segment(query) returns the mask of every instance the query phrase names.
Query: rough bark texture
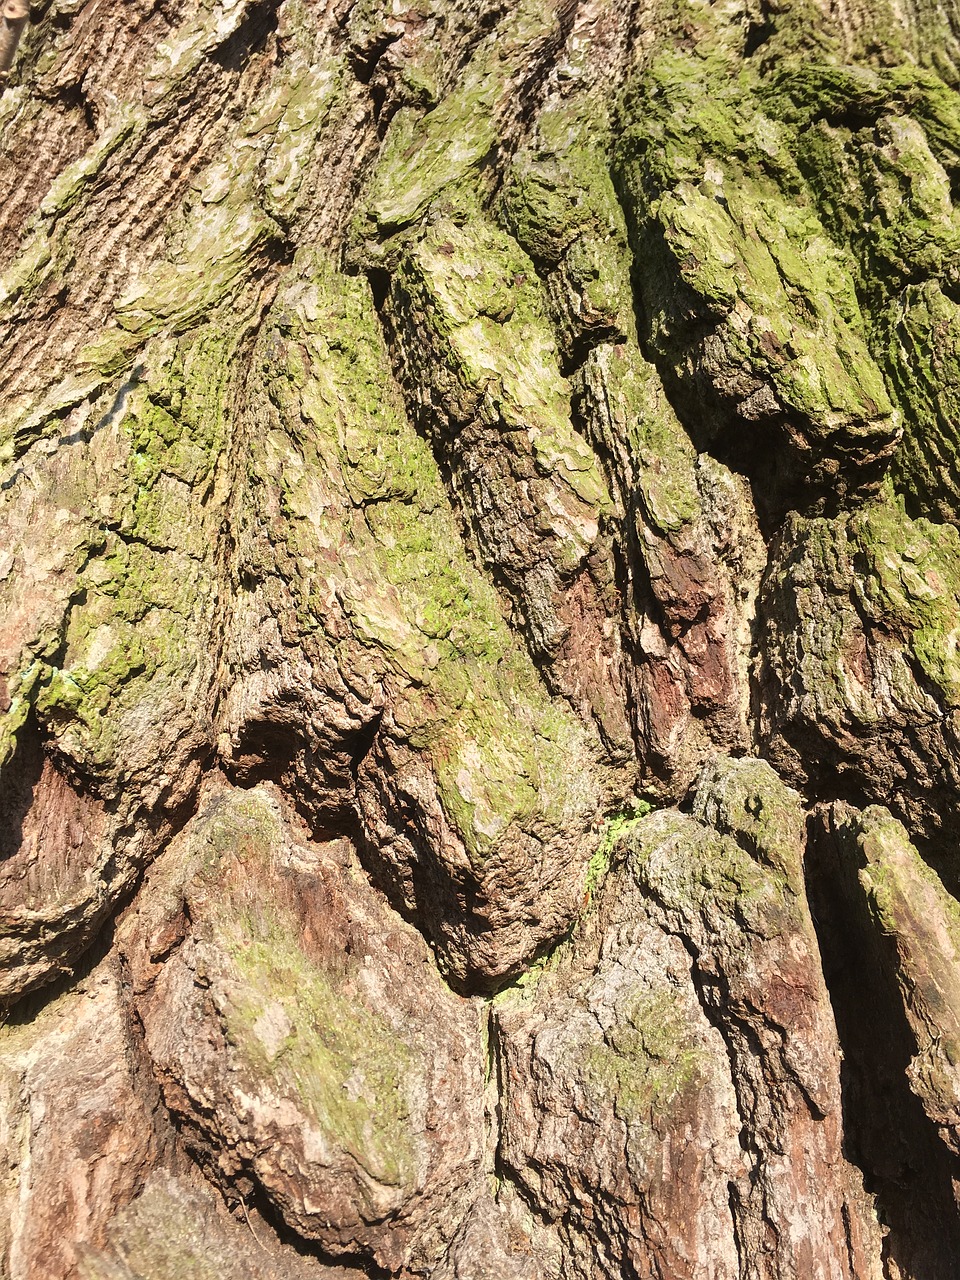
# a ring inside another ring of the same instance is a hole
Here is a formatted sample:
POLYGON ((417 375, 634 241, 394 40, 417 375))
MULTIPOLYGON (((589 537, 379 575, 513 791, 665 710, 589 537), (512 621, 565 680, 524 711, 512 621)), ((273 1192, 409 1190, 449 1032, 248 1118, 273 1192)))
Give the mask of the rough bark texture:
POLYGON ((1 1280, 382 1280, 955 1280, 960 1249, 960 867, 955 846, 960 780, 960 14, 953 1, 550 0, 40 0, 0 100, 0 345, 0 1254, 1 1280))

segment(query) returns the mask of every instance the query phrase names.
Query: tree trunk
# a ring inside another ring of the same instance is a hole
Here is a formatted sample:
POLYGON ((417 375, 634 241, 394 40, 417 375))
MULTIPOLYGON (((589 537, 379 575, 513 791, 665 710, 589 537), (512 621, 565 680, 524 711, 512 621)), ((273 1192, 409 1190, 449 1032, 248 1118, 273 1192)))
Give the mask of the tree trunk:
POLYGON ((0 425, 0 998, 0 1275, 5 1280, 400 1277, 446 1280, 956 1280, 960 1173, 960 531, 960 9, 947 4, 800 0, 476 0, 48 0, 34 5, 1 101, 0 313, 5 384, 0 425))

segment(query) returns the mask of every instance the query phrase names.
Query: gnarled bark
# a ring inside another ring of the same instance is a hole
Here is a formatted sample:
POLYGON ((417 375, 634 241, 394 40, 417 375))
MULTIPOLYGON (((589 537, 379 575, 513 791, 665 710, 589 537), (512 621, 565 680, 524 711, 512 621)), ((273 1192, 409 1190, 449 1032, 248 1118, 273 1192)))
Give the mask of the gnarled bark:
POLYGON ((0 105, 3 398, 0 408, 0 868, 0 1276, 137 1280, 166 1276, 731 1280, 953 1280, 960 1241, 958 886, 960 551, 958 536, 960 17, 952 5, 680 0, 388 4, 383 0, 47 0, 34 6, 0 105))

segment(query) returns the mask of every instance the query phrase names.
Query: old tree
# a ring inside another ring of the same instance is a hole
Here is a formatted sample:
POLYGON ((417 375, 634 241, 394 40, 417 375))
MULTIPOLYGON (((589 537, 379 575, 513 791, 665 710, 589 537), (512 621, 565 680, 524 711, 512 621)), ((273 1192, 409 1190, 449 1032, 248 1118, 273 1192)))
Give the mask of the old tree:
POLYGON ((472 0, 40 0, 0 101, 2 407, 0 419, 0 1275, 6 1280, 156 1280, 426 1277, 442 1280, 955 1280, 960 1254, 960 653, 960 13, 954 0, 472 0))

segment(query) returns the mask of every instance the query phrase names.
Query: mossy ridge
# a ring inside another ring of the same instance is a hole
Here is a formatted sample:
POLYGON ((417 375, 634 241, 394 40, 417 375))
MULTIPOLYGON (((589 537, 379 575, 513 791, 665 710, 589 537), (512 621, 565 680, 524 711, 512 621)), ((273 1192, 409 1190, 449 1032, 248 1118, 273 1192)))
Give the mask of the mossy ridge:
POLYGON ((8 475, 14 486, 8 497, 8 511, 22 508, 12 527, 21 532, 41 520, 45 527, 36 531, 27 550, 16 533, 7 550, 7 575, 0 584, 0 608, 21 619, 17 649, 8 653, 6 677, 10 706, 0 717, 0 768, 14 752, 17 735, 35 704, 35 696, 55 671, 65 644, 68 621, 90 585, 86 575, 107 550, 110 538, 106 527, 116 513, 117 495, 127 458, 126 449, 108 438, 129 397, 133 380, 81 403, 66 423, 59 415, 53 421, 60 437, 27 454, 8 475), (44 568, 39 578, 32 578, 37 566, 44 568))
POLYGON ((59 743, 87 768, 106 773, 114 766, 146 699, 159 705, 188 700, 195 694, 196 678, 204 679, 206 647, 197 632, 205 620, 210 622, 216 594, 196 563, 174 552, 157 553, 139 544, 111 540, 104 557, 93 564, 84 575, 87 591, 85 602, 72 609, 65 633, 66 649, 56 668, 48 670, 34 702, 41 719, 55 730, 59 743))
POLYGON ((850 250, 868 320, 878 321, 904 285, 956 272, 960 266, 960 221, 952 205, 951 184, 960 169, 960 96, 928 72, 908 65, 887 71, 790 63, 760 93, 766 109, 796 131, 798 160, 823 221, 836 241, 850 250))
POLYGON ((905 433, 890 472, 897 487, 915 511, 956 525, 960 498, 960 305, 947 295, 939 282, 931 280, 922 285, 908 285, 896 303, 887 309, 877 326, 878 343, 885 342, 890 385, 904 411, 905 433))
POLYGON ((582 734, 572 714, 551 700, 505 624, 495 592, 462 551, 458 528, 429 448, 405 419, 367 283, 339 275, 319 258, 303 267, 309 279, 279 302, 276 313, 287 339, 287 369, 277 369, 268 394, 292 431, 302 463, 284 478, 301 555, 310 548, 342 603, 354 636, 380 653, 395 679, 394 720, 412 746, 433 760, 444 809, 472 857, 481 862, 511 825, 534 829, 566 822, 582 798, 565 777, 564 762, 582 734), (311 503, 310 474, 319 467, 327 496, 322 516, 311 503), (341 563, 321 548, 340 548, 341 563))
POLYGON ((15 303, 29 300, 56 272, 64 278, 72 261, 70 213, 110 161, 123 149, 133 150, 142 138, 148 123, 147 113, 142 107, 126 104, 118 104, 107 126, 88 149, 59 174, 40 203, 37 213, 27 225, 28 239, 0 280, 0 312, 15 303))
POLYGON ((476 210, 477 217, 462 226, 452 219, 442 219, 428 228, 400 264, 396 286, 400 292, 418 297, 418 312, 430 316, 432 327, 429 337, 441 339, 451 358, 448 392, 455 396, 461 387, 456 421, 465 422, 476 411, 488 387, 492 396, 504 402, 505 428, 517 429, 527 424, 520 407, 529 408, 530 425, 546 431, 556 430, 569 414, 564 385, 556 366, 554 341, 532 263, 519 245, 476 210))
POLYGON ((420 221, 436 200, 475 199, 478 194, 488 195, 492 172, 486 173, 487 162, 496 156, 502 136, 498 121, 510 104, 511 90, 536 61, 540 50, 557 35, 558 27, 552 5, 545 8, 534 0, 524 0, 507 11, 493 34, 479 43, 455 87, 430 111, 423 113, 411 107, 401 107, 391 122, 361 210, 353 224, 354 253, 367 262, 378 262, 392 247, 378 245, 420 221))
MULTIPOLYGON (((238 132, 222 158, 204 169, 167 227, 168 257, 133 280, 125 295, 114 302, 114 320, 79 351, 68 374, 37 403, 24 397, 9 408, 0 427, 0 457, 19 457, 32 443, 55 428, 62 413, 99 393, 106 382, 133 366, 138 351, 153 334, 186 332, 248 283, 259 252, 281 235, 279 226, 260 206, 258 191, 269 197, 280 177, 270 168, 276 158, 269 147, 282 149, 302 123, 297 114, 304 89, 300 84, 290 91, 289 109, 272 122, 272 133, 260 137, 238 132)), ((119 103, 110 126, 99 140, 59 177, 41 206, 36 233, 0 283, 0 306, 14 306, 38 288, 70 258, 70 211, 106 164, 136 150, 148 123, 148 113, 140 107, 119 103)), ((209 7, 201 26, 216 28, 215 16, 209 7)), ((247 8, 232 6, 230 20, 247 8)), ((315 122, 319 131, 326 117, 315 122)))
MULTIPOLYGON (((440 39, 426 39, 416 42, 411 49, 406 50, 396 69, 398 78, 392 87, 403 105, 429 109, 436 106, 449 84, 455 65, 440 39)), ((391 13, 379 0, 359 0, 351 9, 346 27, 350 37, 351 48, 357 58, 367 62, 371 53, 397 33, 391 13)), ((405 12, 423 23, 426 32, 444 33, 463 22, 463 12, 446 0, 415 0, 405 12)), ((486 5, 481 5, 478 13, 474 10, 470 17, 483 19, 487 12, 486 5)))
POLYGON ((773 193, 810 203, 795 157, 793 129, 767 109, 760 90, 760 80, 750 66, 732 62, 727 56, 704 52, 694 54, 669 50, 659 53, 627 83, 617 113, 613 157, 615 176, 627 166, 635 166, 636 188, 651 206, 668 189, 684 181, 718 185, 704 171, 710 159, 742 178, 756 182, 766 178, 773 193))
POLYGON ((871 806, 860 813, 853 811, 838 816, 842 848, 851 837, 856 851, 846 848, 845 857, 853 856, 858 880, 874 925, 884 943, 891 975, 898 985, 915 1041, 915 1052, 906 1074, 932 1120, 944 1127, 947 1144, 955 1147, 957 1122, 960 1117, 960 1003, 960 906, 910 841, 907 829, 882 806, 871 806))
POLYGON ((941 5, 924 0, 911 5, 909 16, 891 0, 880 0, 841 18, 837 12, 827 12, 819 0, 793 0, 787 4, 756 9, 737 3, 718 4, 709 0, 661 0, 651 24, 663 41, 670 40, 677 49, 694 49, 698 57, 726 58, 732 66, 745 61, 764 77, 785 61, 798 60, 834 65, 852 62, 869 64, 880 69, 905 63, 932 66, 948 83, 957 81, 960 62, 960 46, 941 5))
POLYGON ((696 473, 697 451, 668 400, 656 368, 643 357, 638 347, 630 343, 601 345, 590 353, 575 382, 580 404, 586 410, 587 429, 596 448, 617 459, 624 491, 621 498, 627 506, 635 497, 639 502, 645 527, 658 536, 674 539, 702 517, 703 505, 696 473))
POLYGON ((756 90, 765 110, 790 123, 801 140, 820 120, 837 127, 869 129, 884 115, 914 118, 922 126, 939 161, 951 169, 960 158, 960 101, 955 87, 945 82, 936 72, 907 61, 891 67, 855 66, 821 60, 786 58, 756 90))
POLYGON ((0 715, 0 772, 16 754, 20 732, 33 709, 35 695, 47 674, 48 668, 42 659, 31 654, 27 662, 11 675, 8 688, 10 704, 7 710, 0 715))
POLYGON ((315 1121, 331 1146, 347 1152, 370 1177, 385 1186, 408 1186, 417 1175, 418 1157, 409 1093, 416 1085, 418 1056, 397 1031, 351 992, 354 963, 344 957, 327 966, 309 956, 299 943, 303 926, 281 893, 270 895, 262 885, 278 875, 277 852, 285 839, 277 803, 257 792, 232 797, 217 810, 200 847, 188 892, 192 918, 207 922, 214 934, 204 943, 224 949, 236 977, 225 976, 219 997, 227 1038, 239 1060, 257 1079, 270 1081, 280 1094, 293 1095, 315 1121))
POLYGON ((459 88, 425 116, 412 107, 401 108, 392 120, 371 185, 366 216, 357 219, 355 236, 386 238, 418 221, 442 193, 449 197, 459 188, 472 193, 479 180, 483 165, 498 143, 492 112, 498 82, 491 78, 459 88))
POLYGON ((535 469, 557 492, 542 518, 551 535, 550 556, 561 575, 573 573, 592 548, 600 518, 611 504, 598 459, 571 422, 569 387, 560 374, 555 339, 532 262, 514 241, 479 213, 464 226, 445 218, 431 225, 403 257, 393 281, 394 305, 411 345, 407 357, 412 366, 428 368, 443 408, 443 420, 426 424, 436 438, 436 447, 449 454, 458 425, 478 419, 497 429, 517 454, 530 459, 535 469))
POLYGON ((251 150, 257 173, 256 188, 263 211, 284 226, 290 225, 310 194, 312 183, 308 176, 317 149, 325 135, 341 125, 356 103, 346 58, 317 47, 316 21, 300 6, 287 5, 282 21, 283 59, 261 104, 244 123, 238 139, 239 146, 251 150))
MULTIPOLYGON (((279 228, 259 210, 250 188, 249 157, 233 147, 225 163, 234 165, 223 189, 230 188, 228 200, 211 196, 219 167, 214 163, 200 179, 200 186, 170 225, 172 258, 145 272, 115 304, 116 324, 105 329, 76 355, 71 372, 37 404, 28 405, 26 416, 17 404, 9 418, 10 450, 15 457, 45 432, 43 422, 56 423, 57 415, 99 392, 106 381, 132 365, 146 338, 169 327, 182 332, 227 296, 249 272, 244 259, 276 234, 279 228)), ((103 132, 89 149, 58 176, 40 205, 32 237, 0 283, 0 307, 25 301, 54 274, 64 275, 73 256, 71 212, 107 165, 121 166, 139 147, 149 124, 149 110, 137 103, 117 103, 103 132)), ((246 9, 246 4, 231 8, 234 17, 246 9)), ((213 32, 215 15, 208 13, 213 32)))
POLYGON ((262 209, 257 192, 258 175, 256 161, 257 145, 254 140, 235 138, 223 158, 209 165, 198 177, 180 210, 169 223, 167 258, 148 269, 143 276, 133 279, 125 295, 115 302, 114 309, 119 326, 139 336, 163 332, 183 333, 247 281, 258 254, 272 241, 281 237, 280 226, 262 209))
POLYGON ((0 279, 0 308, 7 310, 15 303, 28 299, 41 288, 56 266, 56 246, 52 243, 45 228, 37 228, 0 279))
POLYGON ((85 191, 106 165, 122 147, 139 142, 148 127, 148 115, 143 108, 130 103, 117 105, 109 125, 86 151, 60 173, 39 205, 39 213, 42 219, 57 218, 69 213, 82 197, 85 191))
POLYGON ((848 527, 854 556, 861 566, 854 579, 865 610, 880 625, 899 634, 925 674, 938 691, 946 708, 960 707, 960 531, 953 525, 938 525, 924 518, 912 520, 906 513, 901 499, 888 495, 887 500, 869 504, 851 518, 848 527))
POLYGON ((627 126, 615 155, 619 179, 631 203, 638 253, 668 254, 661 269, 687 287, 688 304, 672 295, 676 283, 658 284, 649 298, 652 341, 681 379, 708 380, 719 399, 744 397, 739 411, 749 419, 799 418, 799 429, 791 437, 804 471, 856 467, 859 454, 867 464, 894 448, 899 426, 880 373, 867 348, 865 328, 848 262, 825 232, 792 154, 791 130, 759 109, 750 71, 733 74, 725 63, 666 53, 653 62, 627 97, 624 112, 627 126), (706 358, 699 348, 704 325, 715 326, 723 348, 706 358))
POLYGON ((858 548, 848 537, 847 519, 790 517, 783 527, 784 546, 790 548, 766 580, 765 592, 773 604, 769 614, 776 639, 768 654, 777 667, 777 676, 804 723, 815 724, 832 737, 846 733, 850 718, 872 739, 881 732, 892 708, 926 716, 937 704, 919 689, 908 659, 907 633, 893 634, 883 626, 870 628, 874 615, 867 600, 865 618, 857 609, 864 592, 851 597, 851 583, 858 579, 853 560, 858 548), (883 686, 875 691, 872 665, 879 662, 883 673, 883 686), (871 665, 864 666, 864 639, 871 665))
POLYGON ((267 913, 261 908, 254 919, 249 916, 231 921, 225 943, 240 976, 241 987, 224 998, 225 1033, 241 1059, 258 1078, 271 1080, 281 1094, 293 1094, 317 1123, 328 1142, 349 1154, 370 1178, 384 1186, 399 1187, 410 1184, 416 1175, 417 1159, 410 1106, 405 1094, 416 1071, 410 1052, 393 1028, 345 993, 323 971, 312 966, 288 934, 295 924, 281 913, 267 913), (259 1028, 278 1024, 285 1030, 281 1041, 265 1043, 259 1028))
MULTIPOLYGON (((497 166, 498 120, 509 134, 510 90, 538 75, 538 57, 561 35, 554 14, 526 4, 502 19, 494 37, 481 41, 452 92, 421 119, 402 109, 391 122, 381 159, 372 176, 366 205, 354 226, 350 260, 367 267, 388 265, 392 282, 388 309, 404 361, 404 380, 421 411, 419 423, 469 499, 475 487, 456 473, 480 470, 484 443, 459 455, 452 439, 467 422, 497 433, 512 447, 502 453, 504 480, 530 508, 523 521, 471 517, 484 562, 502 576, 524 614, 534 648, 553 654, 565 635, 554 606, 556 581, 577 574, 594 548, 610 501, 598 462, 570 422, 569 390, 560 375, 556 338, 532 261, 486 214, 497 166), (547 549, 532 565, 534 539, 547 549), (469 106, 469 124, 460 119, 469 106)), ((578 264, 584 286, 602 309, 605 273, 590 259, 578 264)))
POLYGON ((787 876, 770 865, 762 865, 733 839, 707 828, 694 819, 675 811, 659 810, 642 819, 630 831, 625 842, 630 866, 640 885, 682 922, 701 916, 714 928, 726 930, 734 925, 758 937, 768 939, 780 936, 787 926, 795 925, 801 914, 794 891, 787 876))
MULTIPOLYGON (((734 66, 742 60, 747 33, 748 14, 740 0, 656 0, 648 20, 650 31, 658 34, 655 47, 657 54, 665 48, 694 55, 700 61, 734 66)), ((801 0, 805 5, 810 0, 801 0)))
POLYGON ((817 66, 788 66, 764 95, 769 109, 798 129, 798 158, 831 236, 850 250, 867 322, 868 341, 904 417, 904 439, 891 468, 898 487, 921 511, 954 521, 960 483, 957 455, 960 321, 952 295, 953 283, 960 275, 960 220, 951 195, 960 173, 960 96, 929 71, 907 66, 883 71, 817 66))
POLYGON ((544 278, 550 311, 566 351, 572 353, 579 339, 636 340, 631 277, 632 261, 624 219, 610 173, 611 122, 606 104, 588 94, 563 104, 553 104, 538 115, 533 143, 514 154, 497 207, 497 216, 536 265, 544 278))
POLYGON ((705 1059, 704 1050, 691 1036, 690 1029, 672 992, 637 993, 612 1028, 607 1030, 602 1043, 582 1046, 582 1077, 600 1099, 612 1099, 619 1118, 630 1124, 638 1124, 651 1131, 658 1132, 675 1099, 698 1082, 705 1059))
POLYGON ((804 896, 803 853, 806 840, 806 811, 800 794, 786 785, 766 761, 749 757, 735 758, 721 757, 705 764, 697 782, 692 811, 694 817, 708 827, 730 836, 757 861, 782 876, 796 898, 804 896))
POLYGON ((653 804, 638 798, 627 811, 607 819, 604 824, 600 844, 588 864, 585 885, 585 895, 590 899, 600 889, 612 865, 617 847, 643 818, 653 810, 653 804))
POLYGON ((197 693, 196 681, 205 682, 209 656, 202 636, 204 625, 211 625, 219 597, 208 564, 216 535, 203 511, 227 442, 226 414, 239 335, 221 321, 209 323, 185 339, 152 343, 142 374, 116 409, 115 428, 130 444, 123 478, 100 553, 88 562, 78 581, 78 598, 71 609, 64 636, 65 651, 56 669, 49 670, 37 694, 36 709, 86 768, 107 771, 120 753, 128 727, 144 700, 181 702, 197 693))
POLYGON ((790 765, 795 743, 819 743, 826 765, 857 781, 874 799, 888 798, 893 787, 904 793, 894 797, 896 810, 930 833, 948 829, 954 804, 947 743, 954 730, 960 694, 957 646, 960 639, 960 535, 955 526, 910 519, 888 485, 888 493, 851 517, 788 521, 775 569, 766 582, 768 635, 763 647, 773 694, 767 731, 790 765))
POLYGON ((211 549, 210 516, 199 516, 214 490, 231 431, 228 419, 238 376, 236 359, 246 331, 242 319, 219 316, 197 327, 186 338, 156 340, 148 349, 141 380, 129 395, 119 426, 131 444, 127 486, 118 526, 123 535, 158 549, 179 549, 199 560, 208 558, 211 549))
MULTIPOLYGON (((949 959, 960 960, 960 904, 945 888, 937 874, 923 859, 911 840, 907 828, 882 806, 873 805, 866 808, 854 821, 857 843, 864 865, 859 874, 861 883, 870 896, 877 922, 884 934, 894 936, 901 931, 902 923, 916 922, 918 908, 912 888, 918 881, 925 886, 927 899, 935 901, 954 954, 949 959)), ((921 919, 925 912, 920 906, 921 919)))

